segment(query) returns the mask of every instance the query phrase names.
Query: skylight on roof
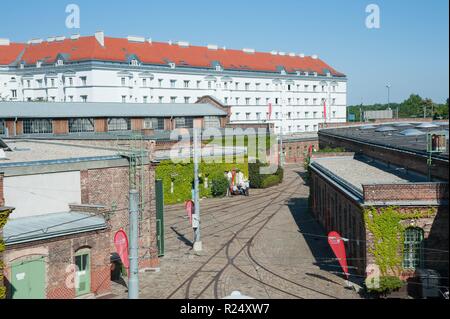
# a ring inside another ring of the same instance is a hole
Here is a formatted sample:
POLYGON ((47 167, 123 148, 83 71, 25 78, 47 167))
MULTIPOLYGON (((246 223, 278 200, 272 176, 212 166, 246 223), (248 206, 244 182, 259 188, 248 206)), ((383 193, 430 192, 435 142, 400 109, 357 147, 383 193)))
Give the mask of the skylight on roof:
POLYGON ((401 132, 400 133, 401 135, 406 136, 416 136, 425 135, 426 133, 422 131, 415 129, 408 129, 401 132))
POLYGON ((439 127, 438 125, 430 123, 421 123, 421 124, 416 126, 416 128, 435 128, 439 127))
POLYGON ((372 125, 366 125, 361 127, 360 126, 360 130, 366 130, 375 129, 376 127, 372 125))
POLYGON ((394 127, 390 126, 384 126, 382 127, 381 127, 375 130, 375 132, 389 132, 396 131, 398 130, 394 127))

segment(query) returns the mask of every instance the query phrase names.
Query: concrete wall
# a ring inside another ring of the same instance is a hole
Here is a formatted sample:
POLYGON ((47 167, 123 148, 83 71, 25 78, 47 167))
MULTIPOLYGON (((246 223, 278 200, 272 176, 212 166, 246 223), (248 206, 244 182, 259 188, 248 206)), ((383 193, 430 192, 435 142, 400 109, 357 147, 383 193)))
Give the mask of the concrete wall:
POLYGON ((69 210, 69 204, 80 202, 81 198, 80 175, 79 171, 70 172, 46 174, 17 176, 4 178, 4 191, 5 205, 15 207, 14 214, 11 215, 10 219, 53 213, 64 212, 69 210))

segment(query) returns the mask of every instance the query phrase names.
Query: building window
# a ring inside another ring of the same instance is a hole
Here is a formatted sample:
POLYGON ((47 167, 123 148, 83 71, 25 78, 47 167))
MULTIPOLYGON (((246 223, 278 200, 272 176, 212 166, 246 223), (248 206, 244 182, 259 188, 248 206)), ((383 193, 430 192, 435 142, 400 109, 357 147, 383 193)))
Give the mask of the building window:
POLYGON ((90 118, 80 118, 76 119, 69 119, 68 123, 69 125, 69 132, 72 133, 90 132, 94 132, 94 119, 90 118))
POLYGON ((108 131, 127 131, 131 130, 131 122, 129 118, 111 118, 109 119, 108 120, 108 131))
POLYGON ((24 134, 49 134, 53 132, 52 124, 52 120, 48 119, 26 119, 24 120, 23 121, 23 126, 24 134))
POLYGON ((86 103, 88 98, 88 96, 87 95, 84 95, 80 96, 80 97, 83 103, 86 103))
POLYGON ((144 129, 163 130, 164 130, 164 118, 145 118, 144 121, 144 129))
POLYGON ((51 81, 51 87, 55 87, 55 79, 52 78, 51 81))
POLYGON ((251 114, 252 113, 246 113, 246 120, 250 120, 251 114))
POLYGON ((171 89, 172 88, 176 88, 176 80, 170 80, 171 89))
POLYGON ((333 111, 332 113, 332 117, 335 118, 336 118, 336 111, 333 111))
POLYGON ((309 103, 309 99, 307 98, 305 98, 305 105, 308 105, 309 103))
POLYGON ((187 80, 185 81, 184 82, 184 88, 189 88, 190 83, 191 82, 187 80))
POLYGON ((40 80, 37 80, 38 88, 42 88, 43 86, 43 82, 40 78, 40 80))
POLYGON ((257 120, 260 121, 261 119, 261 113, 259 112, 257 112, 256 115, 257 120))
POLYGON ((309 118, 309 112, 305 112, 305 118, 309 118))
POLYGON ((143 87, 146 87, 147 85, 147 79, 144 78, 142 81, 143 83, 143 87))
POLYGON ((208 89, 212 89, 212 82, 210 81, 208 81, 208 89))
POLYGON ((237 97, 235 98, 236 104, 237 105, 239 105, 239 98, 237 97))
POLYGON ((204 119, 204 128, 220 128, 220 118, 216 116, 205 116, 204 119))
POLYGON ((260 89, 260 83, 256 83, 255 88, 258 92, 260 89))
POLYGON ((317 105, 317 98, 314 98, 313 101, 313 105, 317 105))
MULTIPOLYGON (((82 86, 86 86, 87 84, 87 77, 85 76, 81 77, 80 77, 82 85, 82 86)), ((54 86, 54 79, 52 79, 52 86, 54 86)))
POLYGON ((405 238, 404 244, 404 248, 403 267, 406 269, 413 269, 420 268, 422 259, 422 253, 424 234, 423 230, 419 228, 412 228, 414 227, 405 229, 404 239, 405 238))
POLYGON ((126 79, 127 78, 123 77, 121 79, 121 84, 122 86, 126 86, 126 79))
POLYGON ((260 105, 261 98, 256 98, 256 99, 255 102, 256 100, 256 105, 260 105))
POLYGON ((17 90, 11 90, 12 96, 12 98, 17 98, 17 90))
POLYGON ((246 98, 245 101, 246 99, 246 105, 250 105, 250 98, 246 98))
POLYGON ((147 103, 148 102, 148 98, 149 97, 145 96, 143 98, 143 103, 147 103))
POLYGON ((307 91, 308 91, 309 87, 309 85, 304 85, 304 90, 307 91))
POLYGON ((189 104, 190 102, 190 97, 184 97, 184 102, 185 104, 189 104))
POLYGON ((126 97, 124 94, 122 97, 122 103, 126 103, 126 97))
POLYGON ((224 104, 227 105, 228 105, 228 97, 225 97, 224 100, 224 104))
POLYGON ((239 90, 239 82, 236 82, 235 85, 235 90, 239 90))
POLYGON ((336 105, 336 98, 333 98, 332 101, 332 105, 336 105))
POLYGON ((160 104, 164 103, 163 102, 164 97, 163 96, 159 96, 158 99, 160 104))
POLYGON ((158 83, 160 88, 162 87, 163 83, 163 79, 158 79, 158 83))
POLYGON ((175 120, 176 128, 193 128, 193 118, 191 117, 176 117, 175 120))
POLYGON ((195 83, 197 83, 197 89, 200 89, 201 83, 201 81, 199 80, 195 83))
POLYGON ((245 83, 245 89, 246 91, 250 90, 250 83, 245 83))
POLYGON ((0 120, 0 135, 4 135, 6 133, 5 130, 5 124, 4 120, 0 120))
POLYGON ((73 96, 69 96, 69 101, 72 102, 74 101, 74 97, 73 96))
POLYGON ((170 98, 171 102, 172 103, 176 103, 176 101, 177 97, 174 97, 174 96, 170 98))
POLYGON ((317 112, 313 112, 313 118, 317 118, 317 112))

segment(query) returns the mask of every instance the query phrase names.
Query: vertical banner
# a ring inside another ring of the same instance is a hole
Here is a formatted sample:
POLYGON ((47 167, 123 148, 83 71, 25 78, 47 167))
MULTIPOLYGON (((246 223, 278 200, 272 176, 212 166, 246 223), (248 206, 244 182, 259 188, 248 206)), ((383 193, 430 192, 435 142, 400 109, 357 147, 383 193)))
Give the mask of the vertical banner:
POLYGON ((185 204, 185 208, 187 215, 189 219, 189 223, 192 225, 193 214, 194 208, 194 202, 191 200, 187 200, 185 204))
POLYGON ((326 100, 324 100, 324 117, 326 123, 327 117, 327 109, 326 100))
POLYGON ((114 242, 116 249, 117 252, 120 257, 123 264, 128 270, 129 268, 128 247, 128 239, 126 234, 123 229, 121 229, 115 234, 114 238, 114 242))
POLYGON ((268 119, 271 120, 272 112, 272 103, 269 103, 268 108, 268 119))
POLYGON ((340 265, 342 268, 347 278, 349 277, 347 261, 345 248, 344 241, 339 233, 338 233, 334 231, 328 234, 328 242, 330 246, 338 260, 340 265))

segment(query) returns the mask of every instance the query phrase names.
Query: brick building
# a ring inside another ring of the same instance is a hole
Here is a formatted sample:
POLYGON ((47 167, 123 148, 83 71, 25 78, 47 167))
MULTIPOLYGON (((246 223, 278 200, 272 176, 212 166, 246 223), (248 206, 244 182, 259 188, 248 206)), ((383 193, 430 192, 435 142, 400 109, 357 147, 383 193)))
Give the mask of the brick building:
MULTIPOLYGON (((380 263, 374 253, 375 245, 379 240, 370 229, 367 218, 373 219, 373 214, 383 214, 386 208, 393 208, 396 213, 405 232, 404 242, 400 244, 397 254, 399 273, 392 272, 389 268, 388 273, 398 275, 404 279, 415 276, 419 269, 432 269, 438 271, 445 278, 448 272, 448 233, 449 229, 448 208, 448 182, 444 180, 427 181, 426 176, 403 169, 399 166, 362 155, 351 153, 337 153, 314 154, 310 164, 311 212, 327 232, 336 231, 349 240, 345 243, 349 265, 356 268, 352 271, 357 276, 364 277, 367 265, 380 263)), ((448 284, 447 280, 443 277, 440 284, 448 284)))
MULTIPOLYGON (((381 125, 366 125, 350 127, 323 129, 319 131, 319 143, 321 149, 326 147, 335 148, 340 147, 348 151, 366 155, 390 164, 396 165, 408 171, 414 171, 427 176, 428 172, 427 133, 438 131, 444 132, 447 136, 447 146, 448 144, 448 122, 407 122, 388 123, 381 125)), ((432 155, 431 176, 434 178, 448 180, 449 174, 449 166, 448 147, 446 152, 432 155)))
MULTIPOLYGON (((129 173, 129 162, 125 155, 109 149, 84 145, 65 144, 61 142, 16 140, 8 140, 7 144, 10 150, 6 152, 6 158, 0 160, 0 172, 1 198, 4 198, 4 204, 15 208, 3 231, 6 248, 4 255, 6 285, 9 298, 68 298, 98 296, 110 293, 110 256, 115 250, 113 239, 114 234, 121 229, 128 231, 128 195, 130 178, 129 173), (77 288, 73 285, 75 278, 81 283, 77 288)), ((136 184, 141 195, 139 265, 141 270, 159 267, 156 232, 154 163, 147 151, 139 174, 135 174, 136 184)))

